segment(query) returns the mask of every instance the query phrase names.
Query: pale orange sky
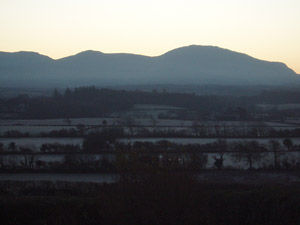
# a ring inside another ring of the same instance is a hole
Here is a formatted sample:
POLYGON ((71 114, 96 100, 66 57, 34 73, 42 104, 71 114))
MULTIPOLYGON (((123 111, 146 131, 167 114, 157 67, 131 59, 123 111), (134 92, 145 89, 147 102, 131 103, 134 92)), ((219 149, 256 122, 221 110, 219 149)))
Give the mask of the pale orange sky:
POLYGON ((99 0, 0 0, 0 51, 35 51, 53 58, 59 58, 77 53, 84 50, 91 49, 108 53, 119 52, 126 52, 154 56, 178 47, 194 44, 201 45, 213 45, 245 53, 257 58, 272 61, 281 61, 300 74, 300 0, 212 0, 208 1, 192 0, 99 0))

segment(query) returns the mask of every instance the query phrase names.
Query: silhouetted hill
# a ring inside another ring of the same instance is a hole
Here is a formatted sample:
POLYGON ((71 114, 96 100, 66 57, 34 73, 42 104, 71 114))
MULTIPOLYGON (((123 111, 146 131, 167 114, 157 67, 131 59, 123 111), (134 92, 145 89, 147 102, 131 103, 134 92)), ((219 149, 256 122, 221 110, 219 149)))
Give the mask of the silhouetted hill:
POLYGON ((153 57, 131 54, 107 54, 96 51, 85 51, 75 55, 56 60, 50 58, 37 53, 27 52, 8 53, 0 52, 0 82, 2 87, 62 87, 71 86, 94 85, 100 86, 109 85, 129 85, 162 84, 186 84, 201 85, 205 84, 228 85, 285 85, 299 83, 300 80, 296 73, 290 69, 283 63, 263 61, 254 58, 247 55, 216 47, 208 46, 197 46, 193 45, 172 50, 160 56, 153 57))

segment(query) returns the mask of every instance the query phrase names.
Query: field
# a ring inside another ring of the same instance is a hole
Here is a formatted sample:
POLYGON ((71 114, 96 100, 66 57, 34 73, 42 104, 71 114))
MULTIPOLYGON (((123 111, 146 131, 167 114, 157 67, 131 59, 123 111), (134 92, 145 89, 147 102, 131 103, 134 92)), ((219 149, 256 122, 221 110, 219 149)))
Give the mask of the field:
POLYGON ((49 144, 59 143, 60 144, 65 144, 82 145, 83 138, 52 138, 46 137, 40 138, 36 137, 38 138, 0 138, 0 143, 2 143, 6 146, 13 142, 19 147, 28 147, 33 150, 38 151, 41 146, 46 143, 49 144))
POLYGON ((242 121, 201 121, 181 120, 159 119, 154 118, 142 119, 133 119, 133 117, 124 117, 120 118, 92 118, 58 119, 32 120, 0 120, 0 135, 4 135, 7 131, 17 131, 31 135, 37 136, 42 132, 47 132, 56 131, 64 129, 76 129, 80 126, 82 126, 86 129, 93 130, 105 127, 123 126, 130 127, 136 132, 141 129, 146 129, 151 131, 155 130, 170 131, 168 130, 177 131, 183 131, 189 133, 193 131, 196 127, 205 129, 207 133, 213 134, 218 130, 225 132, 230 132, 234 130, 236 132, 243 133, 247 130, 254 128, 284 130, 289 130, 299 128, 300 126, 292 123, 272 122, 242 121))
MULTIPOLYGON (((300 183, 300 175, 296 173, 284 172, 271 172, 273 171, 266 172, 254 171, 256 172, 242 171, 212 171, 206 171, 195 175, 198 181, 202 182, 221 183, 244 184, 263 184, 272 183, 291 184, 300 183)), ((58 182, 75 182, 98 183, 114 183, 119 181, 120 177, 118 174, 96 173, 66 173, 68 174, 60 173, 30 173, 8 174, 2 173, 0 176, 0 184, 4 181, 26 181, 41 182, 45 181, 58 182)))
MULTIPOLYGON (((120 138, 116 140, 125 144, 129 143, 133 144, 136 142, 150 142, 155 143, 163 140, 182 145, 195 144, 203 145, 216 143, 220 138, 209 138, 189 137, 196 129, 205 127, 206 133, 215 135, 218 132, 228 132, 234 130, 237 135, 242 134, 253 128, 262 130, 267 129, 294 129, 299 127, 297 125, 278 122, 237 121, 202 121, 159 119, 152 118, 136 119, 124 117, 126 118, 88 118, 66 119, 28 120, 0 120, 0 134, 10 130, 16 130, 22 132, 27 132, 34 137, 12 138, 0 138, 0 141, 7 149, 10 143, 15 143, 17 148, 24 147, 30 148, 35 154, 35 161, 40 160, 47 162, 64 162, 64 154, 47 153, 41 154, 40 148, 43 144, 78 145, 82 147, 84 137, 35 137, 41 132, 48 132, 56 130, 73 128, 78 129, 76 125, 80 125, 87 128, 87 132, 102 129, 106 127, 122 126, 127 134, 125 135, 134 135, 131 137, 120 138), (143 138, 134 137, 135 133, 145 129, 153 132, 162 131, 185 131, 181 134, 187 135, 187 137, 141 137, 143 138)), ((270 140, 277 141, 283 149, 283 142, 286 137, 254 138, 228 138, 222 137, 221 139, 226 140, 228 144, 240 142, 245 142, 256 141, 263 146, 268 147, 270 140)), ((232 157, 232 153, 224 153, 224 168, 247 169, 248 165, 246 160, 237 161, 232 157)), ((273 153, 265 153, 262 161, 253 162, 253 168, 265 168, 271 166, 273 162, 273 153)), ((300 159, 299 152, 290 152, 278 155, 278 159, 287 161, 300 159)), ((219 157, 219 153, 205 152, 207 156, 207 163, 205 168, 210 169, 214 168, 215 158, 219 157)), ((13 159, 17 165, 21 163, 23 159, 23 154, 18 154, 2 156, 2 161, 7 162, 13 159)), ((289 137, 294 146, 300 145, 300 137, 289 137)), ((101 161, 102 155, 98 153, 92 156, 101 161)), ((114 156, 110 156, 108 160, 114 160, 114 156)), ((138 106, 135 110, 141 110, 138 106)), ((163 111, 163 108, 158 109, 163 111)))
MULTIPOLYGON (((29 147, 34 150, 38 151, 42 144, 55 144, 53 143, 65 144, 82 145, 83 138, 61 138, 39 137, 31 137, 27 138, 0 138, 0 142, 7 146, 13 141, 17 146, 22 147, 29 147)), ((181 144, 204 144, 213 143, 219 140, 219 138, 122 138, 117 140, 124 143, 145 142, 156 142, 164 140, 174 143, 181 144)), ((225 138, 227 139, 222 138, 222 140, 226 140, 228 143, 244 141, 256 141, 262 144, 267 145, 271 139, 280 142, 282 145, 284 138, 225 138)), ((298 138, 288 138, 296 145, 300 145, 300 137, 298 138)))

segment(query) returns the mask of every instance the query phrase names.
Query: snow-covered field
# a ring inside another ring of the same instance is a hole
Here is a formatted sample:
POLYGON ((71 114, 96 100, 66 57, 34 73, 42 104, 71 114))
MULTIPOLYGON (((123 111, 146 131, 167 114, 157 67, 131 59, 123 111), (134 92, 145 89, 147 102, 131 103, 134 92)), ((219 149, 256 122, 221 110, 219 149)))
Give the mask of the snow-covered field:
POLYGON ((30 126, 39 126, 37 125, 44 126, 48 126, 46 125, 53 126, 67 126, 71 125, 75 126, 80 124, 89 125, 101 125, 104 120, 106 120, 108 124, 112 124, 114 123, 112 122, 117 120, 113 118, 81 118, 63 119, 59 118, 57 119, 48 119, 20 120, 0 120, 0 124, 1 126, 5 125, 9 125, 13 126, 17 125, 30 126))
POLYGON ((44 132, 47 133, 52 131, 56 131, 64 129, 68 129, 77 128, 74 126, 49 126, 45 125, 41 126, 35 125, 36 126, 30 125, 21 125, 23 126, 17 125, 7 125, 3 126, 0 126, 0 135, 2 135, 6 132, 11 131, 16 131, 24 133, 27 133, 31 135, 37 135, 44 132))
MULTIPOLYGON (((57 119, 53 119, 31 120, 0 120, 0 126, 76 126, 81 124, 89 126, 96 125, 102 125, 105 120, 107 125, 129 124, 129 120, 128 116, 123 118, 85 118, 57 119)), ((130 118, 130 122, 135 125, 148 126, 190 126, 195 125, 214 126, 218 125, 219 126, 263 126, 265 125, 270 126, 289 126, 293 127, 298 126, 289 123, 273 122, 268 122, 246 121, 200 121, 202 120, 197 121, 169 119, 140 119, 130 118)))
POLYGON ((55 182, 59 181, 68 182, 83 182, 104 183, 109 183, 116 182, 119 178, 120 177, 116 174, 64 174, 53 173, 45 174, 36 174, 25 173, 21 174, 0 174, 0 181, 4 181, 2 180, 9 181, 50 181, 55 182))
POLYGON ((284 129, 291 129, 300 128, 300 124, 298 125, 289 123, 271 122, 242 121, 195 121, 181 120, 159 119, 146 119, 112 118, 78 118, 69 120, 63 119, 30 120, 0 120, 0 135, 3 135, 5 132, 14 130, 25 133, 28 133, 32 135, 36 135, 42 132, 49 132, 57 130, 75 128, 79 125, 92 126, 103 126, 101 125, 110 126, 116 125, 129 126, 134 126, 143 127, 151 130, 154 129, 173 129, 177 131, 184 129, 189 129, 190 130, 197 126, 200 129, 204 128, 210 133, 214 133, 218 128, 220 131, 229 130, 235 130, 238 132, 243 132, 248 129, 251 129, 255 127, 266 128, 273 128, 277 130, 284 129))
POLYGON ((82 144, 83 138, 48 138, 44 137, 42 138, 0 138, 0 143, 3 143, 5 147, 6 146, 7 146, 12 142, 14 142, 17 146, 18 147, 28 147, 34 150, 36 149, 37 151, 41 146, 42 144, 49 143, 69 144, 80 145, 82 144))
MULTIPOLYGON (((124 143, 129 143, 127 142, 133 143, 137 141, 144 142, 155 142, 165 140, 179 144, 206 144, 215 142, 219 140, 218 138, 128 138, 124 138, 119 140, 124 143)), ((262 144, 268 144, 270 140, 274 140, 279 141, 282 146, 283 140, 286 138, 227 138, 221 140, 225 140, 229 143, 233 142, 246 141, 257 141, 262 144)), ((296 145, 300 145, 300 137, 298 138, 288 138, 296 145)))

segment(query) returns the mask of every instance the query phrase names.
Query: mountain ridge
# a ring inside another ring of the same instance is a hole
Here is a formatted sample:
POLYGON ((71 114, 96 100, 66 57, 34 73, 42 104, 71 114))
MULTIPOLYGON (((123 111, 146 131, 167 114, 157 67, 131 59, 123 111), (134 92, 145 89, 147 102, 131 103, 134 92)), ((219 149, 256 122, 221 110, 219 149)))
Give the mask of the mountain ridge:
POLYGON ((23 51, 12 53, 0 52, 0 78, 1 86, 41 86, 62 87, 84 85, 107 85, 156 84, 168 83, 175 84, 217 84, 240 85, 270 85, 291 84, 300 82, 300 80, 296 73, 285 64, 281 62, 273 62, 257 59, 249 55, 222 48, 215 46, 207 46, 191 45, 174 49, 158 56, 149 56, 127 53, 104 53, 99 51, 89 50, 77 53, 77 54, 57 59, 52 58, 38 53, 23 51))
POLYGON ((273 63, 280 63, 285 65, 288 67, 284 62, 276 61, 271 61, 264 59, 259 59, 252 56, 246 53, 239 52, 217 46, 211 45, 196 45, 192 45, 184 46, 173 49, 159 55, 154 56, 150 56, 142 54, 132 53, 119 52, 117 53, 108 53, 97 50, 91 50, 93 49, 86 50, 76 53, 72 55, 66 56, 59 58, 55 59, 51 57, 41 53, 33 51, 20 51, 10 52, 0 51, 0 56, 2 53, 7 54, 32 54, 46 57, 52 60, 57 61, 70 57, 75 56, 82 54, 97 53, 99 53, 103 55, 129 55, 140 56, 150 58, 155 58, 166 55, 169 53, 182 49, 192 48, 196 47, 205 48, 209 48, 213 49, 213 48, 222 50, 246 56, 255 60, 263 61, 273 63))

